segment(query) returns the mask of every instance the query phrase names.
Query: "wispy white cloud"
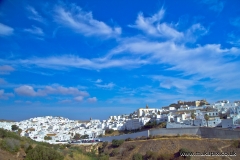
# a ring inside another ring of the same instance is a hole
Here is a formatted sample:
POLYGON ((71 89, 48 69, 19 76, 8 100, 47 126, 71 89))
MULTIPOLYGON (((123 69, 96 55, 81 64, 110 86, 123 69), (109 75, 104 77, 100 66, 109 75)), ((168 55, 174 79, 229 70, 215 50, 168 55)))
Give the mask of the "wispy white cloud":
POLYGON ((131 27, 141 30, 147 34, 156 37, 162 37, 172 39, 180 39, 183 37, 183 33, 180 32, 173 28, 174 27, 164 22, 161 22, 162 18, 163 19, 165 12, 166 11, 162 8, 159 12, 155 14, 151 17, 145 17, 144 18, 143 13, 139 13, 139 14, 136 21, 135 20, 135 25, 128 25, 131 27))
POLYGON ((55 7, 55 14, 56 12, 55 20, 62 25, 70 28, 77 32, 82 34, 85 36, 96 36, 113 37, 117 36, 121 34, 121 28, 119 27, 111 27, 104 23, 104 22, 94 19, 92 13, 83 11, 80 7, 74 4, 69 5, 71 6, 65 5, 59 5, 55 7))
POLYGON ((199 23, 194 24, 187 29, 182 31, 178 31, 176 26, 179 22, 175 24, 174 23, 170 24, 167 23, 163 21, 164 13, 165 15, 165 11, 162 7, 157 13, 150 17, 144 17, 143 13, 140 13, 137 18, 134 25, 128 25, 131 27, 141 30, 148 35, 153 37, 162 38, 167 40, 171 40, 184 43, 187 42, 194 42, 200 37, 204 35, 209 31, 199 23))
POLYGON ((232 88, 236 87, 239 88, 237 84, 238 80, 237 76, 240 76, 240 72, 238 68, 239 64, 239 60, 231 61, 231 59, 235 59, 234 57, 240 55, 240 49, 235 47, 227 48, 222 48, 220 44, 208 44, 203 46, 199 45, 194 48, 189 48, 183 45, 179 45, 174 43, 170 41, 164 42, 159 42, 142 39, 126 39, 121 45, 112 51, 112 54, 121 54, 126 55, 127 52, 130 57, 148 57, 144 60, 146 60, 152 64, 167 64, 171 66, 168 70, 181 71, 185 75, 190 75, 198 77, 198 79, 205 78, 209 78, 218 81, 218 83, 213 83, 216 85, 222 85, 228 88, 232 88), (231 79, 236 82, 234 86, 228 86, 227 82, 231 79))
POLYGON ((224 5, 225 5, 223 1, 221 0, 202 0, 201 3, 208 5, 210 10, 212 10, 219 13, 224 9, 224 5))
POLYGON ((235 17, 237 18, 231 18, 230 20, 230 24, 236 27, 240 27, 240 17, 235 17))
POLYGON ((94 82, 97 83, 101 83, 103 81, 100 79, 98 79, 94 82))
POLYGON ((150 76, 151 78, 160 82, 160 87, 167 88, 165 89, 170 89, 174 87, 180 89, 186 89, 195 84, 197 83, 195 82, 194 81, 194 80, 179 78, 172 77, 159 75, 154 75, 156 76, 150 76))
POLYGON ((26 32, 40 36, 44 36, 44 33, 42 29, 38 27, 34 26, 31 27, 33 28, 24 29, 25 33, 26 32))
POLYGON ((29 19, 37 21, 43 23, 45 23, 45 21, 43 17, 37 12, 35 8, 31 6, 27 6, 26 9, 30 14, 28 17, 29 19))
POLYGON ((60 70, 73 67, 74 68, 95 69, 97 69, 95 70, 117 67, 130 68, 140 67, 138 66, 149 63, 146 60, 138 59, 121 58, 111 59, 112 58, 108 56, 101 58, 95 58, 91 59, 81 58, 77 56, 69 55, 62 55, 64 56, 59 56, 43 58, 39 58, 37 57, 29 59, 11 60, 9 61, 4 59, 0 59, 0 62, 4 63, 13 64, 20 64, 24 66, 30 66, 28 65, 35 66, 45 68, 50 68, 58 70, 60 70))
POLYGON ((13 34, 14 30, 13 28, 1 23, 0 24, 0 36, 8 36, 13 34))
POLYGON ((72 87, 53 86, 46 86, 42 89, 35 90, 32 86, 27 85, 23 85, 23 86, 18 87, 13 90, 19 95, 24 96, 32 96, 30 97, 39 96, 45 96, 54 94, 55 95, 68 95, 77 96, 75 95, 83 96, 87 96, 89 95, 88 92, 84 91, 80 91, 79 89, 72 87))
POLYGON ((115 84, 111 82, 112 83, 104 84, 96 84, 96 86, 100 88, 111 89, 115 86, 115 84))
POLYGON ((236 33, 232 32, 228 34, 228 38, 227 42, 232 45, 234 46, 238 46, 239 48, 240 44, 240 39, 238 35, 236 33))
POLYGON ((12 97, 15 95, 12 93, 4 93, 6 92, 2 89, 0 89, 0 99, 7 100, 10 98, 8 97, 12 97))
POLYGON ((93 102, 97 102, 97 98, 95 97, 91 97, 93 98, 88 98, 87 101, 93 103, 93 102))
POLYGON ((15 70, 12 66, 8 65, 4 65, 0 66, 0 74, 8 74, 13 71, 15 70))

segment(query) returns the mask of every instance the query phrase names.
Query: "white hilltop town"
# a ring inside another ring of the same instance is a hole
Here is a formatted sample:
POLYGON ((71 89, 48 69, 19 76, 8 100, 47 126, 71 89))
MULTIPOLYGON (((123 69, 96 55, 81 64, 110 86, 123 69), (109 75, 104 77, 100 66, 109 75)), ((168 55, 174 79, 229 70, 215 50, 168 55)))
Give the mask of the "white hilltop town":
POLYGON ((240 128, 240 101, 230 102, 228 100, 220 101, 210 104, 205 100, 198 100, 196 101, 191 101, 187 102, 183 101, 179 101, 166 107, 158 108, 150 108, 147 104, 145 108, 140 108, 128 115, 127 114, 115 116, 111 116, 106 120, 99 120, 91 119, 87 121, 70 120, 67 118, 50 116, 30 118, 30 119, 18 122, 0 122, 0 128, 8 130, 12 130, 12 125, 16 125, 21 130, 20 135, 30 138, 37 141, 41 141, 50 143, 65 142, 70 141, 76 134, 83 135, 87 135, 88 139, 95 139, 105 135, 105 130, 109 129, 118 130, 134 130, 142 128, 147 123, 150 121, 154 121, 158 123, 166 122, 166 128, 170 128, 201 127, 206 127, 235 128, 240 128), (45 136, 50 137, 50 140, 46 140, 45 136))

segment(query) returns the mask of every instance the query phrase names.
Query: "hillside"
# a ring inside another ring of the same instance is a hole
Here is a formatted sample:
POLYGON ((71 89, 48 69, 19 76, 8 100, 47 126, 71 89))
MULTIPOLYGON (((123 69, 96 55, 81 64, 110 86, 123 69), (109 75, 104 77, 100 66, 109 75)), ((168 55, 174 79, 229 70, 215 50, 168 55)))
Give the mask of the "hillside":
POLYGON ((45 154, 51 157, 52 156, 51 160, 72 160, 76 159, 87 160, 115 160, 119 159, 126 160, 132 160, 134 155, 139 157, 133 160, 143 160, 148 159, 155 160, 159 160, 176 159, 174 160, 185 159, 179 155, 179 150, 184 149, 185 151, 198 152, 230 152, 234 151, 237 155, 236 157, 204 157, 200 156, 196 157, 191 157, 191 159, 195 160, 200 160, 204 159, 208 160, 213 159, 223 160, 226 159, 235 160, 239 159, 240 151, 240 140, 230 140, 208 139, 190 136, 186 135, 180 136, 167 136, 146 138, 134 139, 128 139, 127 141, 119 140, 114 141, 111 143, 106 142, 95 145, 90 145, 86 146, 73 144, 57 145, 52 145, 47 143, 37 142, 25 137, 20 137, 15 133, 0 129, 0 160, 26 160, 33 159, 32 156, 38 157, 38 159, 34 158, 34 160, 40 160, 45 159, 41 156, 45 154))
POLYGON ((37 142, 28 138, 24 137, 20 137, 17 133, 11 132, 0 128, 0 160, 33 160, 31 159, 38 160, 72 160, 76 159, 89 160, 97 160, 97 156, 94 152, 90 153, 92 152, 87 153, 83 147, 67 144, 61 145, 63 144, 54 145, 42 142, 37 142))
MULTIPOLYGON (((162 159, 169 159, 175 157, 175 159, 182 159, 182 157, 179 157, 178 153, 181 148, 185 148, 189 151, 196 152, 202 152, 206 151, 217 152, 223 151, 224 152, 232 152, 232 151, 236 152, 237 156, 235 158, 234 156, 230 157, 206 157, 201 156, 191 157, 191 159, 198 160, 207 159, 205 160, 215 159, 213 160, 218 159, 220 160, 225 159, 229 159, 238 160, 239 158, 240 152, 240 148, 233 147, 232 145, 234 141, 231 140, 206 139, 186 137, 173 137, 169 138, 162 138, 146 140, 128 141, 123 143, 120 147, 116 148, 112 148, 110 143, 105 149, 104 152, 110 154, 114 152, 115 152, 115 156, 110 157, 110 160, 118 160, 116 159, 128 160, 132 159, 133 155, 137 153, 145 156, 147 151, 151 151, 156 154, 165 156, 166 157, 162 159)), ((238 146, 239 144, 238 140, 234 142, 238 142, 238 146)))

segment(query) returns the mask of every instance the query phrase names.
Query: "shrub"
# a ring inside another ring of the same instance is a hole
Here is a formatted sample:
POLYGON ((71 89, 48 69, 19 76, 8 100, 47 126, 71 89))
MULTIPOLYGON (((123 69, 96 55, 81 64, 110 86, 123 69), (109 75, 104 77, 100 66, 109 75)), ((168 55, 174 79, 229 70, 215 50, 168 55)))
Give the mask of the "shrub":
POLYGON ((146 158, 144 159, 150 159, 157 160, 158 156, 158 153, 151 151, 147 151, 144 157, 146 158))
POLYGON ((30 150, 34 149, 33 148, 30 144, 26 150, 25 149, 26 155, 30 150))
POLYGON ((112 142, 112 147, 116 148, 123 144, 124 142, 124 140, 119 140, 113 139, 112 142))
POLYGON ((112 157, 116 156, 119 152, 117 149, 113 149, 111 153, 109 155, 112 157))
POLYGON ((105 148, 108 144, 107 140, 106 142, 103 142, 102 147, 99 147, 98 150, 99 154, 104 153, 104 150, 105 148))
POLYGON ((129 150, 132 150, 136 148, 136 145, 132 145, 134 144, 127 146, 128 151, 129 150))
POLYGON ((132 138, 129 138, 125 139, 125 141, 133 141, 133 139, 132 138))
POLYGON ((11 127, 12 131, 15 131, 19 129, 20 128, 16 125, 12 125, 11 127))
POLYGON ((52 140, 52 137, 48 136, 46 136, 45 135, 44 140, 52 140))
POLYGON ((104 143, 103 141, 102 147, 105 148, 108 144, 108 142, 106 140, 104 143))
POLYGON ((150 121, 148 122, 144 125, 145 130, 146 129, 152 128, 157 126, 157 122, 155 121, 152 122, 150 121))
POLYGON ((135 160, 142 160, 143 158, 141 154, 137 153, 133 155, 132 159, 135 160))
POLYGON ((5 130, 1 128, 0 129, 0 138, 13 138, 19 140, 21 139, 19 135, 16 133, 5 130))
POLYGON ((149 139, 145 136, 143 136, 138 139, 140 140, 145 140, 149 139))
POLYGON ((240 141, 238 140, 234 140, 232 144, 232 146, 236 148, 240 148, 240 141))
POLYGON ((101 154, 98 159, 101 160, 109 160, 109 155, 103 154, 101 154))
POLYGON ((51 148, 38 145, 37 146, 29 151, 26 156, 25 160, 63 160, 64 157, 59 153, 53 149, 51 148))
POLYGON ((161 128, 166 128, 166 122, 162 122, 158 124, 158 127, 161 128))
POLYGON ((3 139, 1 144, 2 148, 10 152, 17 152, 19 150, 20 146, 20 141, 12 138, 7 138, 3 139))
POLYGON ((111 134, 115 131, 112 129, 106 129, 105 132, 107 134, 111 134))
POLYGON ((81 136, 79 133, 76 133, 73 138, 73 139, 78 140, 82 137, 81 136))
POLYGON ((84 135, 83 135, 79 138, 82 139, 88 139, 89 137, 90 136, 86 134, 84 135))
POLYGON ((183 157, 184 153, 190 153, 191 151, 186 148, 181 148, 179 151, 179 155, 188 160, 192 159, 191 158, 191 156, 184 156, 183 157))

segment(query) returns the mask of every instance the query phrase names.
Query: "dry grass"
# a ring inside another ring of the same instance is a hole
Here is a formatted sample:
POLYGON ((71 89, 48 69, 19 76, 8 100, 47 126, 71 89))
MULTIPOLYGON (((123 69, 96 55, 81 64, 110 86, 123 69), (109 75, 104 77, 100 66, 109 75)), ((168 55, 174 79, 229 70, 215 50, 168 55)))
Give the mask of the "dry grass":
MULTIPOLYGON (((172 155, 176 153, 182 148, 186 148, 191 151, 194 152, 219 152, 221 147, 228 146, 230 146, 222 149, 224 151, 234 151, 238 154, 237 155, 236 157, 232 157, 230 158, 234 160, 238 160, 240 155, 240 149, 235 148, 231 147, 232 141, 230 140, 208 139, 204 139, 191 137, 165 137, 163 138, 146 140, 132 141, 124 142, 124 144, 118 148, 120 152, 120 154, 119 155, 115 157, 111 157, 110 160, 120 159, 127 160, 132 159, 133 154, 138 153, 145 155, 148 150, 159 153, 164 155, 168 154, 172 155), (129 145, 135 145, 136 147, 132 150, 130 151, 127 149, 129 145)), ((226 159, 226 157, 202 157, 198 156, 200 157, 192 157, 193 160, 200 160, 204 159, 208 160, 213 159, 220 159, 218 160, 226 159)), ((113 149, 110 147, 106 147, 106 152, 110 153, 113 149)))
POLYGON ((74 152, 73 155, 73 157, 70 157, 70 155, 65 156, 64 159, 65 160, 91 160, 91 158, 83 154, 74 152))

